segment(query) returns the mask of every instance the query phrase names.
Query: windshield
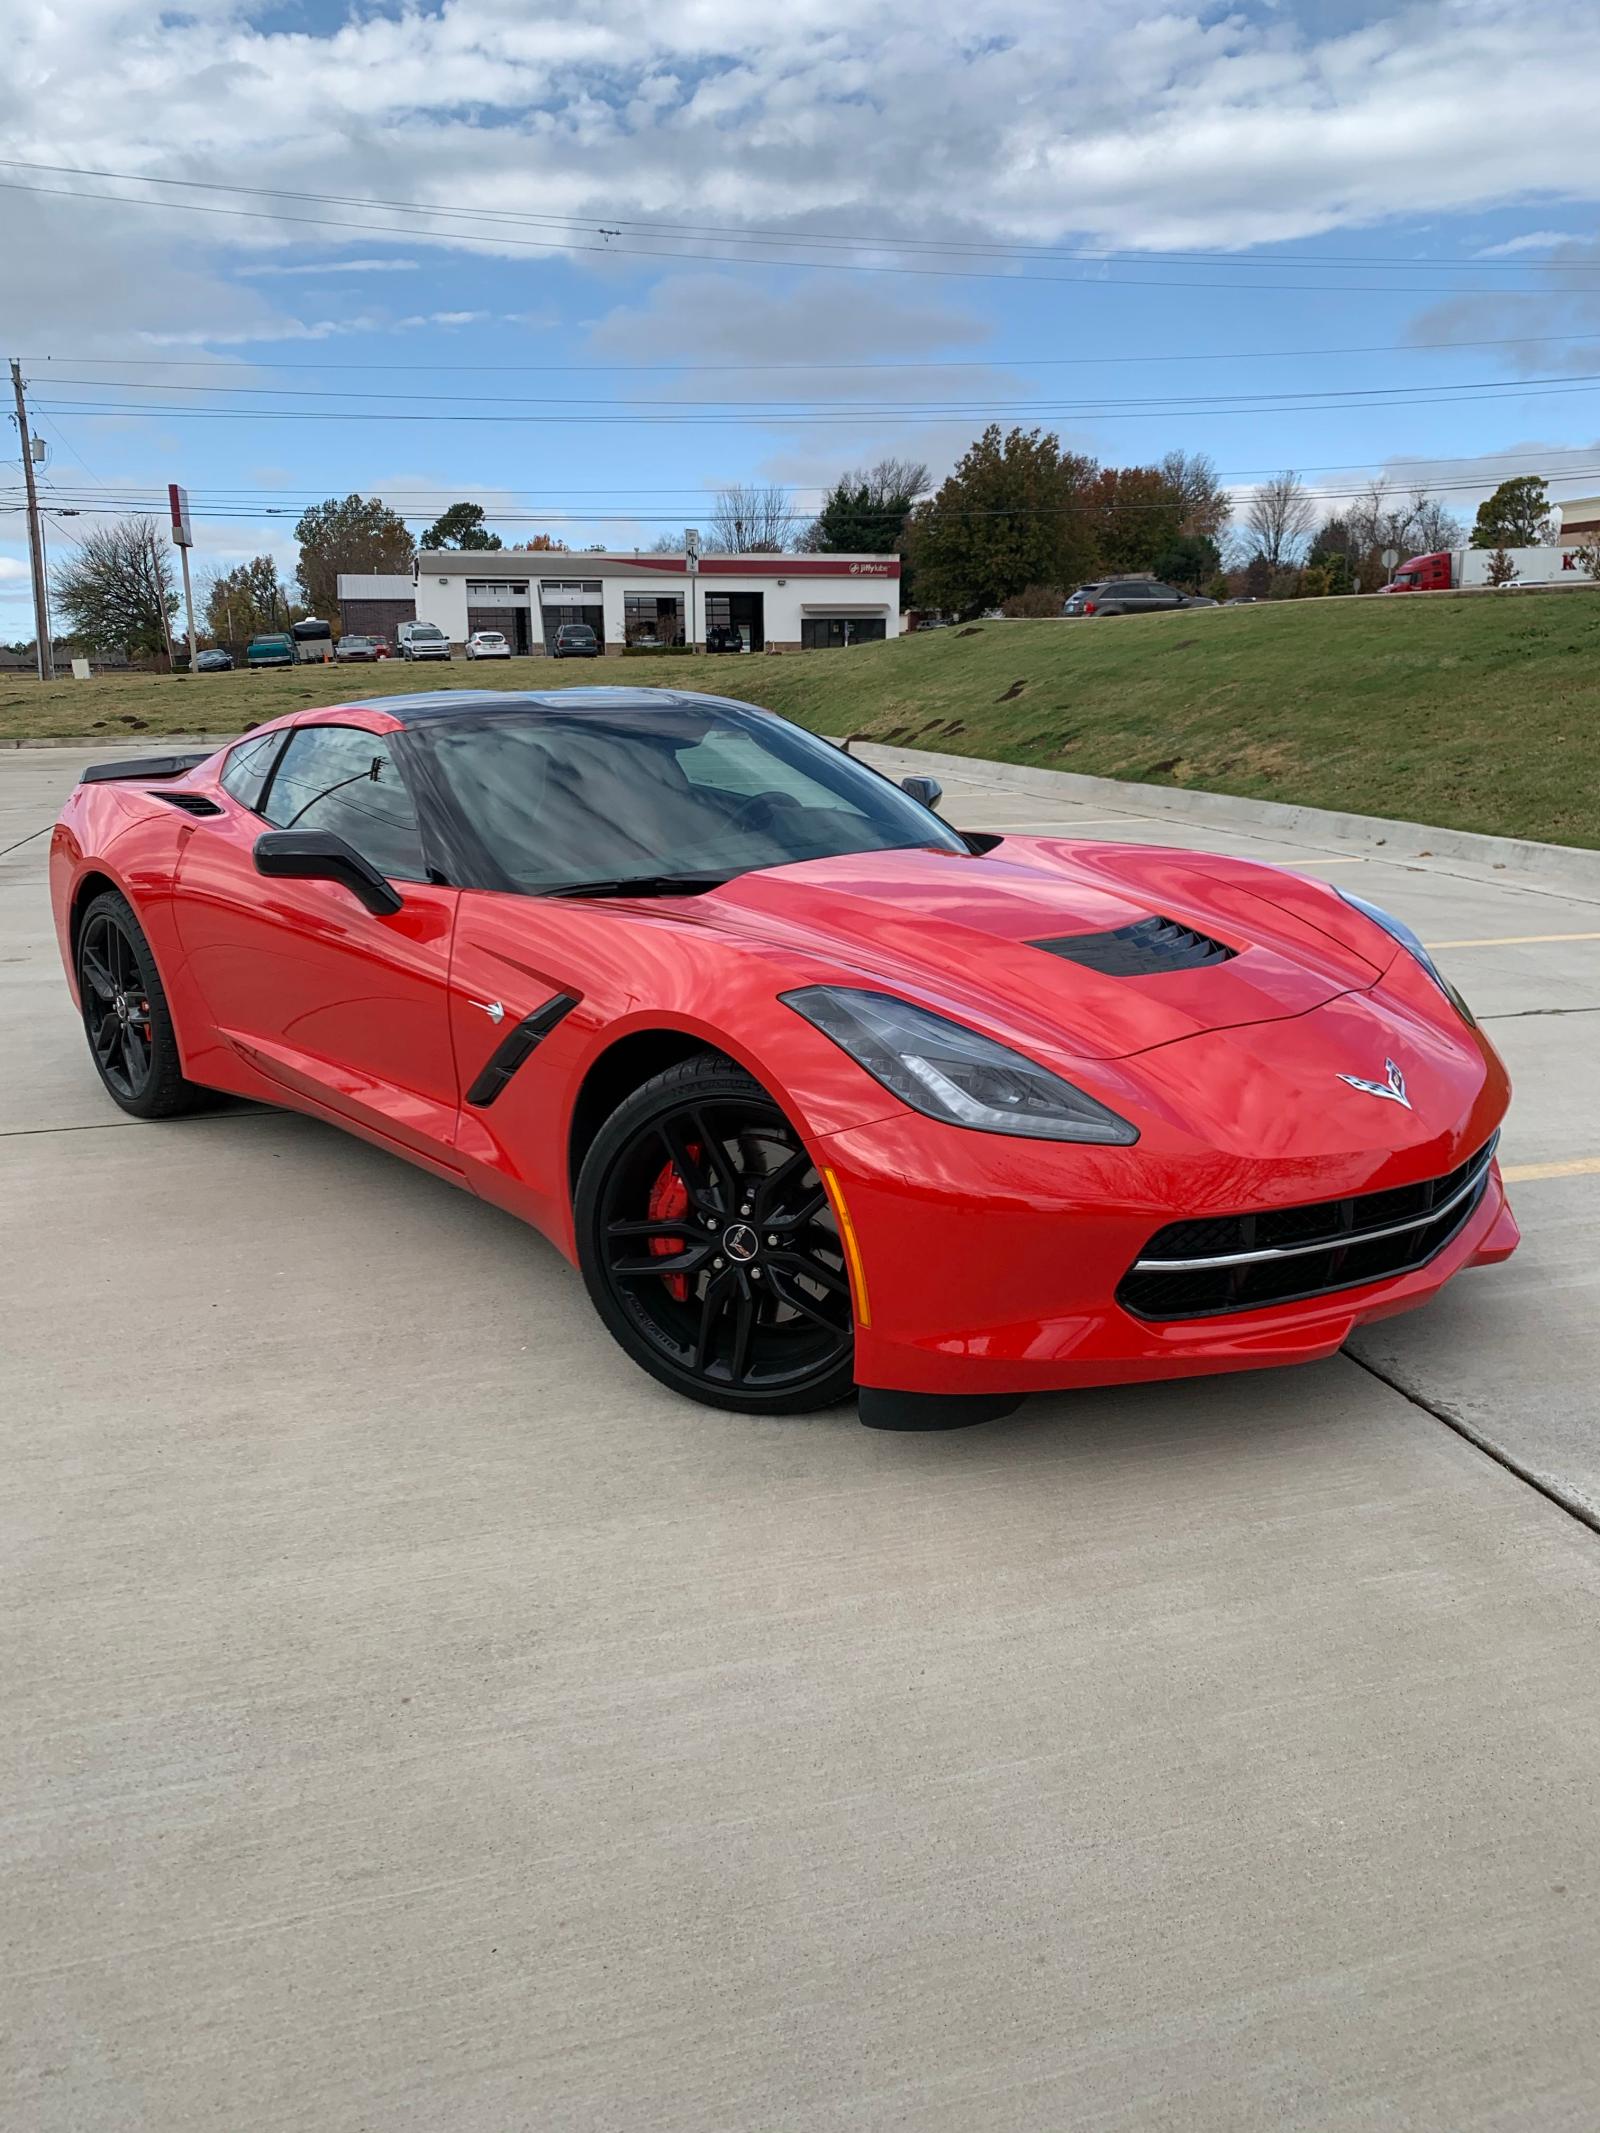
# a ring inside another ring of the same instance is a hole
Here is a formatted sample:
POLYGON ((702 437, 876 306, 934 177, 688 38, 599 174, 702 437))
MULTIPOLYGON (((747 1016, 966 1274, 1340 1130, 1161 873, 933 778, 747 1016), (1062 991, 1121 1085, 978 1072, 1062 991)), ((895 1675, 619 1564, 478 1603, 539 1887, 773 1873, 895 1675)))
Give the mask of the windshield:
POLYGON ((507 886, 533 893, 643 875, 732 875, 826 856, 921 847, 966 853, 965 842, 908 796, 825 741, 753 707, 664 703, 575 710, 533 708, 422 722, 412 731, 507 886))
POLYGON ((429 625, 413 625, 410 634, 413 641, 420 640, 427 640, 431 641, 441 639, 443 632, 435 626, 429 625))

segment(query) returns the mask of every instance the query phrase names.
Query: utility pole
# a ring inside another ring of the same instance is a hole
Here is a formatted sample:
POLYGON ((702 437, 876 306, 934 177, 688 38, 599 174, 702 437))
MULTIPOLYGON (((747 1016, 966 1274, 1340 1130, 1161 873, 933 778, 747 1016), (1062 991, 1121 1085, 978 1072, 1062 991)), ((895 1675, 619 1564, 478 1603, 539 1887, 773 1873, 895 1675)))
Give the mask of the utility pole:
POLYGON ((53 657, 43 545, 34 473, 33 448, 27 422, 23 383, 19 360, 12 358, 10 364, 24 475, 35 622, 38 675, 42 683, 53 679, 53 657))

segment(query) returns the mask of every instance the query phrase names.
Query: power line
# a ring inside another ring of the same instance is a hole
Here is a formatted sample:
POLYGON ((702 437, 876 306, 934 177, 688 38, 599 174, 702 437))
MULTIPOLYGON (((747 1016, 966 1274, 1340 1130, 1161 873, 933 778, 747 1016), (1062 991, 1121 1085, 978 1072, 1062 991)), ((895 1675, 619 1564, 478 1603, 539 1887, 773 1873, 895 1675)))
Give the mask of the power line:
MULTIPOLYGON (((590 359, 569 363, 464 364, 445 362, 398 363, 377 361, 305 363, 261 358, 248 358, 249 368, 278 371, 345 372, 414 372, 438 375, 538 375, 599 372, 633 374, 813 372, 1075 368, 1149 364, 1303 360, 1317 358, 1553 345, 1575 342, 1600 342, 1600 330, 1560 335, 1511 335, 1482 340, 1430 341, 1266 350, 1114 354, 1076 357, 1022 356, 991 352, 968 359, 882 359, 830 362, 755 361, 721 364, 670 361, 650 364, 611 363, 590 359)), ((20 359, 31 365, 121 366, 128 368, 241 368, 244 362, 218 357, 37 355, 20 359)))
MULTIPOLYGON (((1229 282, 1215 279, 1183 280, 1121 276, 1113 280, 1064 275, 989 273, 966 268, 895 266, 834 259, 802 260, 726 255, 688 251, 667 252, 634 246, 515 237, 499 230, 475 237, 470 231, 443 231, 325 217, 288 216, 274 210, 239 208, 33 185, 15 180, 0 180, 0 188, 67 200, 149 208, 159 212, 197 214, 270 222, 278 226, 353 230, 369 237, 402 236, 411 241, 444 240, 516 250, 649 259, 661 264, 690 263, 908 277, 1060 285, 1088 291, 1143 287, 1172 290, 1208 288, 1265 293, 1460 295, 1540 296, 1548 291, 1494 289, 1485 285, 1423 284, 1411 287, 1398 284, 1229 282)), ((424 214, 466 212, 423 208, 404 211, 424 214)))
MULTIPOLYGON (((1315 397, 1319 402, 1370 401, 1381 395, 1383 405, 1401 405, 1413 398, 1438 399, 1442 388, 1437 380, 1411 387, 1390 383, 1361 388, 1304 387, 1281 393, 1206 394, 1109 399, 1097 396, 1088 403, 1034 400, 941 402, 832 400, 714 399, 690 402, 678 397, 655 399, 588 396, 542 397, 543 408, 599 408, 626 407, 684 409, 750 408, 778 413, 852 411, 892 416, 997 413, 1068 412, 1085 403, 1097 409, 1156 408, 1174 412, 1229 403, 1265 406, 1315 397)), ((212 396, 360 401, 441 402, 454 398, 449 393, 418 390, 407 392, 347 391, 295 386, 221 385, 51 375, 50 387, 81 386, 97 391, 117 390, 204 393, 212 396)), ((1452 380, 1446 389, 1452 392, 1488 391, 1509 396, 1550 386, 1562 390, 1600 382, 1600 373, 1561 373, 1515 379, 1452 380)))
MULTIPOLYGON (((641 414, 574 413, 552 414, 525 411, 341 410, 265 407, 226 409, 149 405, 140 402, 42 402, 49 412, 141 420, 183 419, 202 422, 383 423, 394 424, 445 423, 473 426, 787 427, 868 423, 876 425, 888 420, 980 419, 997 411, 992 403, 945 407, 897 405, 866 411, 848 405, 809 412, 641 414)), ((1033 403, 1030 415, 1082 420, 1198 419, 1322 411, 1364 412, 1416 404, 1392 397, 1374 397, 1355 403, 1310 394, 1281 402, 1255 399, 1240 404, 1132 406, 1116 403, 1033 403)), ((1594 383, 1581 382, 1528 389, 1514 383, 1488 390, 1457 392, 1434 389, 1429 397, 1429 406, 1494 403, 1591 395, 1594 383)))
POLYGON ((241 185, 225 181, 197 180, 0 158, 0 167, 192 191, 219 192, 247 198, 278 199, 510 226, 624 232, 669 238, 700 237, 816 248, 831 245, 870 251, 912 251, 1064 261, 1247 265, 1269 269, 1281 266, 1327 266, 1342 270, 1354 265, 1450 271, 1464 265, 1487 271, 1528 272, 1545 263, 1529 257, 1457 260, 1431 259, 1427 255, 1290 254, 1267 260, 1246 259, 1240 250, 1202 251, 1032 245, 1019 240, 977 240, 770 229, 757 226, 669 222, 662 219, 474 207, 449 207, 431 203, 241 185))

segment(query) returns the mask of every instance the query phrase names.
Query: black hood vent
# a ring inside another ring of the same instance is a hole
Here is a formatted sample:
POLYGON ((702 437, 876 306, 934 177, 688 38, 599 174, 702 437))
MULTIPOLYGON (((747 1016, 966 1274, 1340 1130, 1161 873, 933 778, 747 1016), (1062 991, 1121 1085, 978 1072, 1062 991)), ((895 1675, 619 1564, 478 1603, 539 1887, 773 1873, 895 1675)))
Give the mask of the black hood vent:
POLYGON ((1168 917, 1156 915, 1110 931, 1034 941, 1031 945, 1109 977, 1139 977, 1204 967, 1231 960, 1238 951, 1168 917))

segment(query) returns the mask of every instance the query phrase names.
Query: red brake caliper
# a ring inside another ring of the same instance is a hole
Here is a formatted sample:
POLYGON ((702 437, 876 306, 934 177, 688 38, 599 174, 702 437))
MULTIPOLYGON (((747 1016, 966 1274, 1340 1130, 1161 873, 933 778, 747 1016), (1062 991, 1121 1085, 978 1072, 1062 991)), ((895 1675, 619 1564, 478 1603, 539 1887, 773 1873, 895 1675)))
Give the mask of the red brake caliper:
MULTIPOLYGON (((679 1221, 687 1214, 689 1206, 688 1192, 674 1165, 668 1162, 653 1183, 648 1202, 648 1218, 652 1221, 679 1221)), ((658 1237, 649 1239, 648 1248, 652 1256, 667 1258, 680 1256, 683 1247, 673 1239, 658 1237)), ((681 1302, 687 1299, 689 1282, 687 1275, 664 1273, 665 1286, 675 1300, 681 1302)), ((687 1152, 691 1159, 699 1159, 699 1146, 690 1145, 687 1152)))

